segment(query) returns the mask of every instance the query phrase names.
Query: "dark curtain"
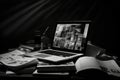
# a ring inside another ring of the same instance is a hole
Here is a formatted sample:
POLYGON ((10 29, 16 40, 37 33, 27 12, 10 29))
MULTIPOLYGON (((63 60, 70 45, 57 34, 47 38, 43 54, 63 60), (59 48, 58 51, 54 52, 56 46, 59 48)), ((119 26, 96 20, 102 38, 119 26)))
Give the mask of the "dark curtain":
MULTIPOLYGON (((118 37, 116 32, 117 32, 116 26, 118 26, 114 20, 113 22, 112 16, 115 15, 117 15, 112 12, 113 8, 108 2, 106 3, 101 0, 1 0, 0 3, 0 45, 2 48, 0 49, 6 49, 13 46, 19 45, 19 43, 23 42, 30 39, 30 38, 34 36, 34 32, 37 28, 38 29, 40 30, 40 34, 42 34, 48 25, 52 25, 51 24, 56 22, 57 21, 62 21, 81 20, 91 20, 92 22, 90 28, 90 35, 88 39, 94 44, 95 44, 108 50, 109 52, 114 53, 115 50, 116 52, 116 45, 117 41, 116 41, 118 37)), ((49 38, 50 37, 49 35, 50 31, 48 34, 49 38)), ((50 27, 51 29, 52 31, 52 27, 50 27)))

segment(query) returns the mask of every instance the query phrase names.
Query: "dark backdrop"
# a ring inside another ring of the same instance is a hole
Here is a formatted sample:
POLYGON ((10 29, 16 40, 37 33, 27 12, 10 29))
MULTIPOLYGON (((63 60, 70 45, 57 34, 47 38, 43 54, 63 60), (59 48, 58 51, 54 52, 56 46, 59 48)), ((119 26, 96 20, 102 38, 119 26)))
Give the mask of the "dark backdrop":
MULTIPOLYGON (((116 22, 116 17, 118 17, 118 12, 117 14, 118 6, 118 5, 110 1, 106 3, 101 0, 1 0, 0 3, 0 45, 1 49, 0 50, 5 50, 10 47, 18 46, 20 43, 30 39, 32 36, 33 38, 34 32, 37 28, 38 29, 40 30, 40 34, 42 34, 45 29, 48 25, 50 25, 56 21, 76 20, 90 20, 92 21, 91 26, 89 40, 94 44, 106 49, 110 54, 119 55, 118 53, 115 53, 119 50, 116 48, 118 44, 118 29, 117 27, 119 26, 117 20, 116 22)), ((52 26, 51 29, 52 31, 52 26)))

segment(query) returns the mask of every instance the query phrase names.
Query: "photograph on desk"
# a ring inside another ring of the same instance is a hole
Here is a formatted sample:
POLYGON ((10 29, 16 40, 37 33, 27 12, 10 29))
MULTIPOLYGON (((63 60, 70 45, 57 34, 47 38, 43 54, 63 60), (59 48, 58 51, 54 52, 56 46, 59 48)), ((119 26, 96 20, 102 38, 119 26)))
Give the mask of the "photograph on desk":
MULTIPOLYGON (((119 43, 118 38, 119 37, 118 32, 118 26, 120 26, 119 19, 117 19, 120 14, 117 12, 119 11, 118 6, 119 4, 114 0, 111 5, 111 1, 108 1, 106 5, 103 0, 0 0, 0 70, 4 72, 5 70, 9 70, 5 73, 9 73, 10 71, 22 73, 29 71, 32 67, 37 66, 36 68, 39 70, 46 67, 48 69, 47 67, 49 66, 49 68, 56 67, 60 65, 67 67, 67 63, 71 62, 72 60, 76 61, 77 59, 77 62, 75 62, 75 67, 77 71, 76 74, 79 74, 79 72, 86 70, 85 65, 84 67, 85 63, 88 70, 92 64, 92 60, 94 64, 93 63, 94 68, 105 73, 109 75, 113 75, 119 77, 119 67, 114 59, 113 60, 101 61, 94 59, 88 58, 83 57, 86 56, 92 56, 96 57, 96 52, 98 52, 97 49, 94 51, 88 52, 90 51, 86 51, 87 41, 87 40, 91 41, 91 43, 105 49, 107 55, 115 56, 120 64, 120 57, 118 43, 119 43), (43 40, 47 45, 48 46, 50 46, 48 50, 45 44, 45 47, 44 45, 42 51, 41 48, 41 44, 43 40), (43 63, 48 63, 48 66, 40 65, 39 66, 37 61, 43 61, 43 63), (18 46, 20 46, 20 50, 11 51, 6 53, 9 49, 18 48, 18 46), (32 47, 25 46, 24 44, 25 42, 27 46, 28 45, 32 47), (20 53, 19 57, 17 54, 20 53), (108 69, 110 68, 115 68, 113 69, 108 69), (28 53, 24 53, 24 51, 26 52, 28 53), (11 54, 14 53, 16 54, 11 54)), ((88 71, 93 77, 98 74, 95 74, 92 70, 88 71)), ((85 72, 85 77, 90 75, 86 74, 85 72)), ((99 74, 97 78, 102 77, 99 74)), ((102 79, 100 80, 104 80, 106 79, 102 79)), ((81 75, 83 74, 82 72, 81 75)), ((65 79, 68 80, 70 79, 65 79)), ((75 80, 77 79, 72 79, 75 80)))

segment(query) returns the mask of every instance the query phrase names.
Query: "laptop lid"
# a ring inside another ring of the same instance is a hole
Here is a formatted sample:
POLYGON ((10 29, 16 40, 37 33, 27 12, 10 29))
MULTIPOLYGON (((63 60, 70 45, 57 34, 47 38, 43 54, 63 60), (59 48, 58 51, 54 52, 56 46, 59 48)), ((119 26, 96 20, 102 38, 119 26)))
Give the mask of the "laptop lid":
POLYGON ((65 51, 68 51, 78 53, 84 53, 87 45, 87 43, 88 39, 87 41, 88 36, 89 26, 91 21, 59 21, 55 23, 54 26, 54 32, 52 38, 51 48, 54 49, 65 51))

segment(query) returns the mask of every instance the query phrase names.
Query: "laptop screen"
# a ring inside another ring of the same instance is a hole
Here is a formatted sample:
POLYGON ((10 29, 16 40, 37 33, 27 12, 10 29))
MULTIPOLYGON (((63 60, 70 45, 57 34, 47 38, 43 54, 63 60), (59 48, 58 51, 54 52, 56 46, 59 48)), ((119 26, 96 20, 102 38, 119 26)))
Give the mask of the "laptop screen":
POLYGON ((52 47, 64 50, 76 51, 80 52, 84 50, 85 48, 88 30, 89 28, 89 23, 87 22, 88 23, 84 22, 57 22, 55 31, 53 39, 52 47))

